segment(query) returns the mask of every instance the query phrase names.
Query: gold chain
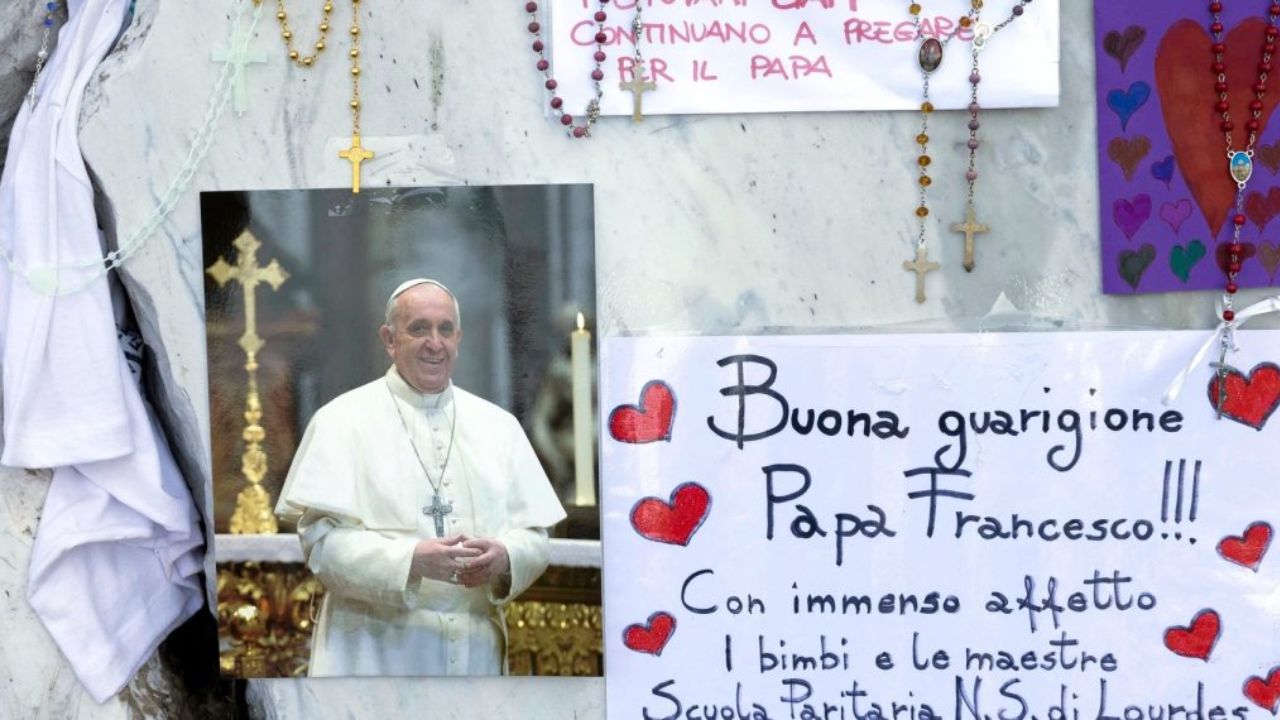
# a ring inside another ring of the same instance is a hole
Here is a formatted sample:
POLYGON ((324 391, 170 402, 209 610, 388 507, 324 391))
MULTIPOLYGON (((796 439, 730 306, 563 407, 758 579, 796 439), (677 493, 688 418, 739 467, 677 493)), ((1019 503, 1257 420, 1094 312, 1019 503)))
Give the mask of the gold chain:
MULTIPOLYGON (((360 163, 373 157, 373 153, 360 145, 360 120, 361 112, 360 83, 360 35, 359 12, 360 0, 352 0, 352 18, 349 30, 351 45, 349 52, 352 92, 349 106, 352 112, 352 145, 338 155, 352 163, 352 191, 358 194, 360 185, 360 163)), ((294 34, 288 22, 288 15, 284 0, 276 0, 277 8, 276 16, 281 28, 281 34, 289 59, 300 67, 311 68, 319 56, 327 47, 325 41, 330 29, 330 16, 333 10, 332 0, 324 0, 322 20, 319 25, 319 38, 314 44, 314 54, 302 55, 294 45, 294 34)), ((255 4, 261 4, 262 0, 254 0, 255 4)))
POLYGON ((360 32, 358 12, 360 0, 352 0, 352 24, 350 28, 351 44, 349 55, 351 65, 350 72, 352 79, 352 97, 350 104, 353 116, 353 135, 359 136, 360 132, 360 111, 361 107, 360 94, 360 67, 359 63, 360 51, 359 41, 360 37, 360 32))
POLYGON ((332 3, 327 0, 323 6, 323 17, 319 26, 320 34, 319 38, 314 45, 315 54, 303 56, 294 46, 292 30, 288 23, 284 0, 277 0, 277 11, 276 16, 281 26, 281 33, 289 58, 301 66, 310 67, 316 58, 326 47, 325 39, 330 28, 329 17, 333 9, 332 3))

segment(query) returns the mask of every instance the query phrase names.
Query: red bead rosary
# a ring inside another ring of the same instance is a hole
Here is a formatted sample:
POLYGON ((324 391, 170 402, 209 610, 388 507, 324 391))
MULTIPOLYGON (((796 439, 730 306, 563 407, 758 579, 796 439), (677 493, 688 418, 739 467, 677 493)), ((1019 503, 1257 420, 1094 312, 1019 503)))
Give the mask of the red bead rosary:
POLYGON ((550 63, 545 54, 545 45, 541 35, 541 25, 537 18, 538 4, 531 0, 525 4, 525 9, 530 15, 528 30, 535 37, 531 48, 539 56, 535 67, 544 74, 544 85, 550 97, 549 105, 559 116, 560 123, 567 128, 570 135, 575 138, 589 137, 591 128, 599 118, 599 102, 603 95, 600 83, 605 76, 601 66, 607 57, 602 47, 608 38, 604 30, 604 23, 608 17, 604 9, 609 0, 598 0, 598 8, 593 17, 597 24, 597 32, 595 36, 596 49, 593 55, 594 67, 591 76, 595 90, 595 96, 588 103, 586 110, 586 120, 584 124, 575 125, 573 115, 565 111, 563 99, 556 94, 558 83, 552 75, 550 63))
POLYGON ((1245 190, 1252 174, 1254 150, 1260 128, 1267 80, 1272 70, 1271 60, 1276 50, 1276 40, 1280 33, 1276 23, 1280 16, 1280 0, 1271 0, 1261 59, 1258 65, 1257 81, 1253 87, 1255 98, 1249 105, 1252 118, 1244 124, 1249 136, 1244 151, 1235 151, 1232 135, 1234 125, 1231 119, 1225 60, 1224 26, 1221 20, 1222 2, 1215 1, 1208 4, 1213 20, 1209 27, 1213 40, 1211 47, 1214 58, 1211 69, 1216 79, 1214 88, 1219 98, 1213 108, 1221 118, 1220 126, 1226 141, 1229 173, 1237 186, 1236 209, 1233 218, 1233 234, 1231 242, 1227 247, 1225 297, 1222 320, 1229 323, 1236 318, 1232 305, 1233 296, 1238 290, 1237 277, 1242 265, 1243 246, 1240 242, 1241 230, 1246 221, 1243 208, 1245 190))

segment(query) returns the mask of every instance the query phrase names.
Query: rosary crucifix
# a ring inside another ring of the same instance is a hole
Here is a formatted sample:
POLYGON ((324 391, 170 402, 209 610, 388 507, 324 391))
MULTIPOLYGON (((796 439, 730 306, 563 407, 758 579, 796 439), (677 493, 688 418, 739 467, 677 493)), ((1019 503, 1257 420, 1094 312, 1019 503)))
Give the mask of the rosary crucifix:
POLYGON ((936 262, 929 261, 927 249, 924 245, 917 245, 915 261, 903 261, 903 270, 915 273, 916 277, 915 285, 916 289, 915 298, 918 304, 926 302, 925 283, 925 277, 927 273, 939 270, 941 266, 936 262))
POLYGON ((234 29, 226 47, 215 48, 212 52, 212 61, 229 64, 231 71, 230 81, 232 92, 232 106, 237 115, 243 115, 248 105, 247 69, 250 64, 260 64, 268 61, 265 52, 258 50, 251 50, 249 46, 252 40, 249 27, 245 27, 241 17, 236 17, 234 29))
POLYGON ((339 152, 338 156, 349 161, 352 167, 352 192, 357 195, 360 191, 361 163, 374 157, 374 153, 362 147, 359 134, 352 136, 351 146, 339 152))
POLYGON ((635 14, 632 24, 633 35, 637 38, 635 45, 633 58, 634 62, 632 80, 619 83, 619 89, 633 93, 633 111, 632 120, 637 123, 642 120, 642 97, 645 92, 651 92, 656 90, 656 83, 645 74, 645 61, 638 41, 643 31, 642 10, 641 5, 638 1, 635 6, 635 14))
POLYGON ((971 203, 967 209, 965 221, 961 223, 953 223, 950 228, 954 232, 961 233, 965 235, 963 266, 966 271, 972 271, 975 266, 975 247, 974 242, 976 234, 990 232, 990 227, 978 222, 973 205, 971 203))
POLYGON ((656 83, 645 76, 644 60, 640 60, 635 65, 632 80, 619 83, 620 89, 633 93, 633 122, 640 122, 642 118, 642 101, 643 93, 656 90, 656 83))

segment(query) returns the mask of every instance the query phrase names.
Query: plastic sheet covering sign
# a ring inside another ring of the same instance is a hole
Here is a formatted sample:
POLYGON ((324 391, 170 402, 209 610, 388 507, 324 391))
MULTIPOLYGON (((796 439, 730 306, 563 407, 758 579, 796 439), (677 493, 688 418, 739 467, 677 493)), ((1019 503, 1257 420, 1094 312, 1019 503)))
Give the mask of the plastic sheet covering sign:
POLYGON ((1244 332, 1222 378, 1200 365, 1175 403, 1161 404, 1165 388, 1208 335, 1196 332, 633 338, 609 338, 602 357, 603 489, 608 717, 613 718, 810 718, 856 720, 1267 720, 1280 706, 1280 520, 1280 421, 1272 419, 1280 391, 1280 332, 1244 332))
MULTIPOLYGON (((637 46, 647 63, 646 74, 655 86, 641 97, 645 114, 670 114, 872 110, 919 110, 923 83, 918 59, 919 43, 906 0, 639 0, 642 28, 633 32, 637 0, 605 2, 606 22, 597 23, 598 0, 544 0, 550 11, 549 31, 551 68, 567 111, 580 116, 594 92, 591 78, 598 33, 603 33, 603 114, 632 115, 633 93, 619 89, 619 83, 632 81, 637 46)), ((981 54, 980 104, 990 108, 1057 106, 1059 95, 1059 0, 1036 0, 1013 22, 994 35, 981 54)), ((931 76, 931 100, 940 109, 966 108, 970 102, 971 42, 974 30, 957 24, 970 6, 969 0, 938 0, 921 3, 921 36, 946 40, 942 65, 931 76)), ((986 0, 978 20, 993 27, 1011 16, 1015 0, 986 0)))

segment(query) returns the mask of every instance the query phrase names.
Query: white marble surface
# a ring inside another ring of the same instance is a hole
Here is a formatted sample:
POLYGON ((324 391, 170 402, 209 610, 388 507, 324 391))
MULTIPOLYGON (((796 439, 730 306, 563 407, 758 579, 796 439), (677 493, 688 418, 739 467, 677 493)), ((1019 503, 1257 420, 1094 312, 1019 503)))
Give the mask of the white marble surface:
MULTIPOLYGON (((914 232, 915 114, 830 114, 652 118, 636 127, 624 119, 605 119, 591 142, 571 141, 539 111, 545 101, 529 49, 523 3, 507 0, 369 0, 363 4, 365 144, 385 152, 368 166, 367 184, 593 182, 596 186, 600 330, 606 333, 728 333, 775 329, 812 331, 898 324, 969 329, 994 309, 1033 313, 1052 327, 1209 327, 1211 296, 1201 294, 1106 299, 1100 294, 1093 89, 1092 2, 1063 3, 1062 108, 985 115, 979 209, 995 232, 980 239, 979 266, 972 275, 961 270, 959 237, 949 235, 934 247, 945 267, 930 278, 928 304, 914 303, 912 277, 901 270, 914 232)), ((209 465, 198 190, 341 186, 349 171, 331 152, 347 129, 345 64, 330 56, 311 74, 286 65, 271 14, 260 25, 258 44, 273 60, 249 70, 251 109, 242 118, 226 115, 210 154, 172 216, 124 270, 146 339, 160 350, 165 414, 206 508, 209 465)), ((101 72, 82 117, 84 150, 111 207, 116 235, 126 237, 144 222, 184 158, 218 70, 208 51, 225 40, 231 3, 166 3, 138 0, 139 19, 101 72)), ((603 681, 472 680, 451 682, 385 681, 366 685, 282 680, 254 684, 255 706, 270 717, 309 717, 319 708, 361 716, 394 715, 440 703, 455 717, 603 717, 603 681)), ((935 124, 934 217, 940 226, 954 221, 962 208, 963 117, 945 114, 935 124)), ((17 702, 32 702, 47 690, 47 679, 22 676, 17 702)), ((48 657, 48 644, 28 632, 15 653, 48 657)), ((0 568, 11 591, 26 569, 0 568)), ((339 1, 334 24, 344 28, 349 5, 339 1)), ((37 501, 14 515, 33 522, 37 501)), ((79 707, 65 716, 95 717, 79 707)), ((295 19, 317 9, 297 6, 295 19)))

